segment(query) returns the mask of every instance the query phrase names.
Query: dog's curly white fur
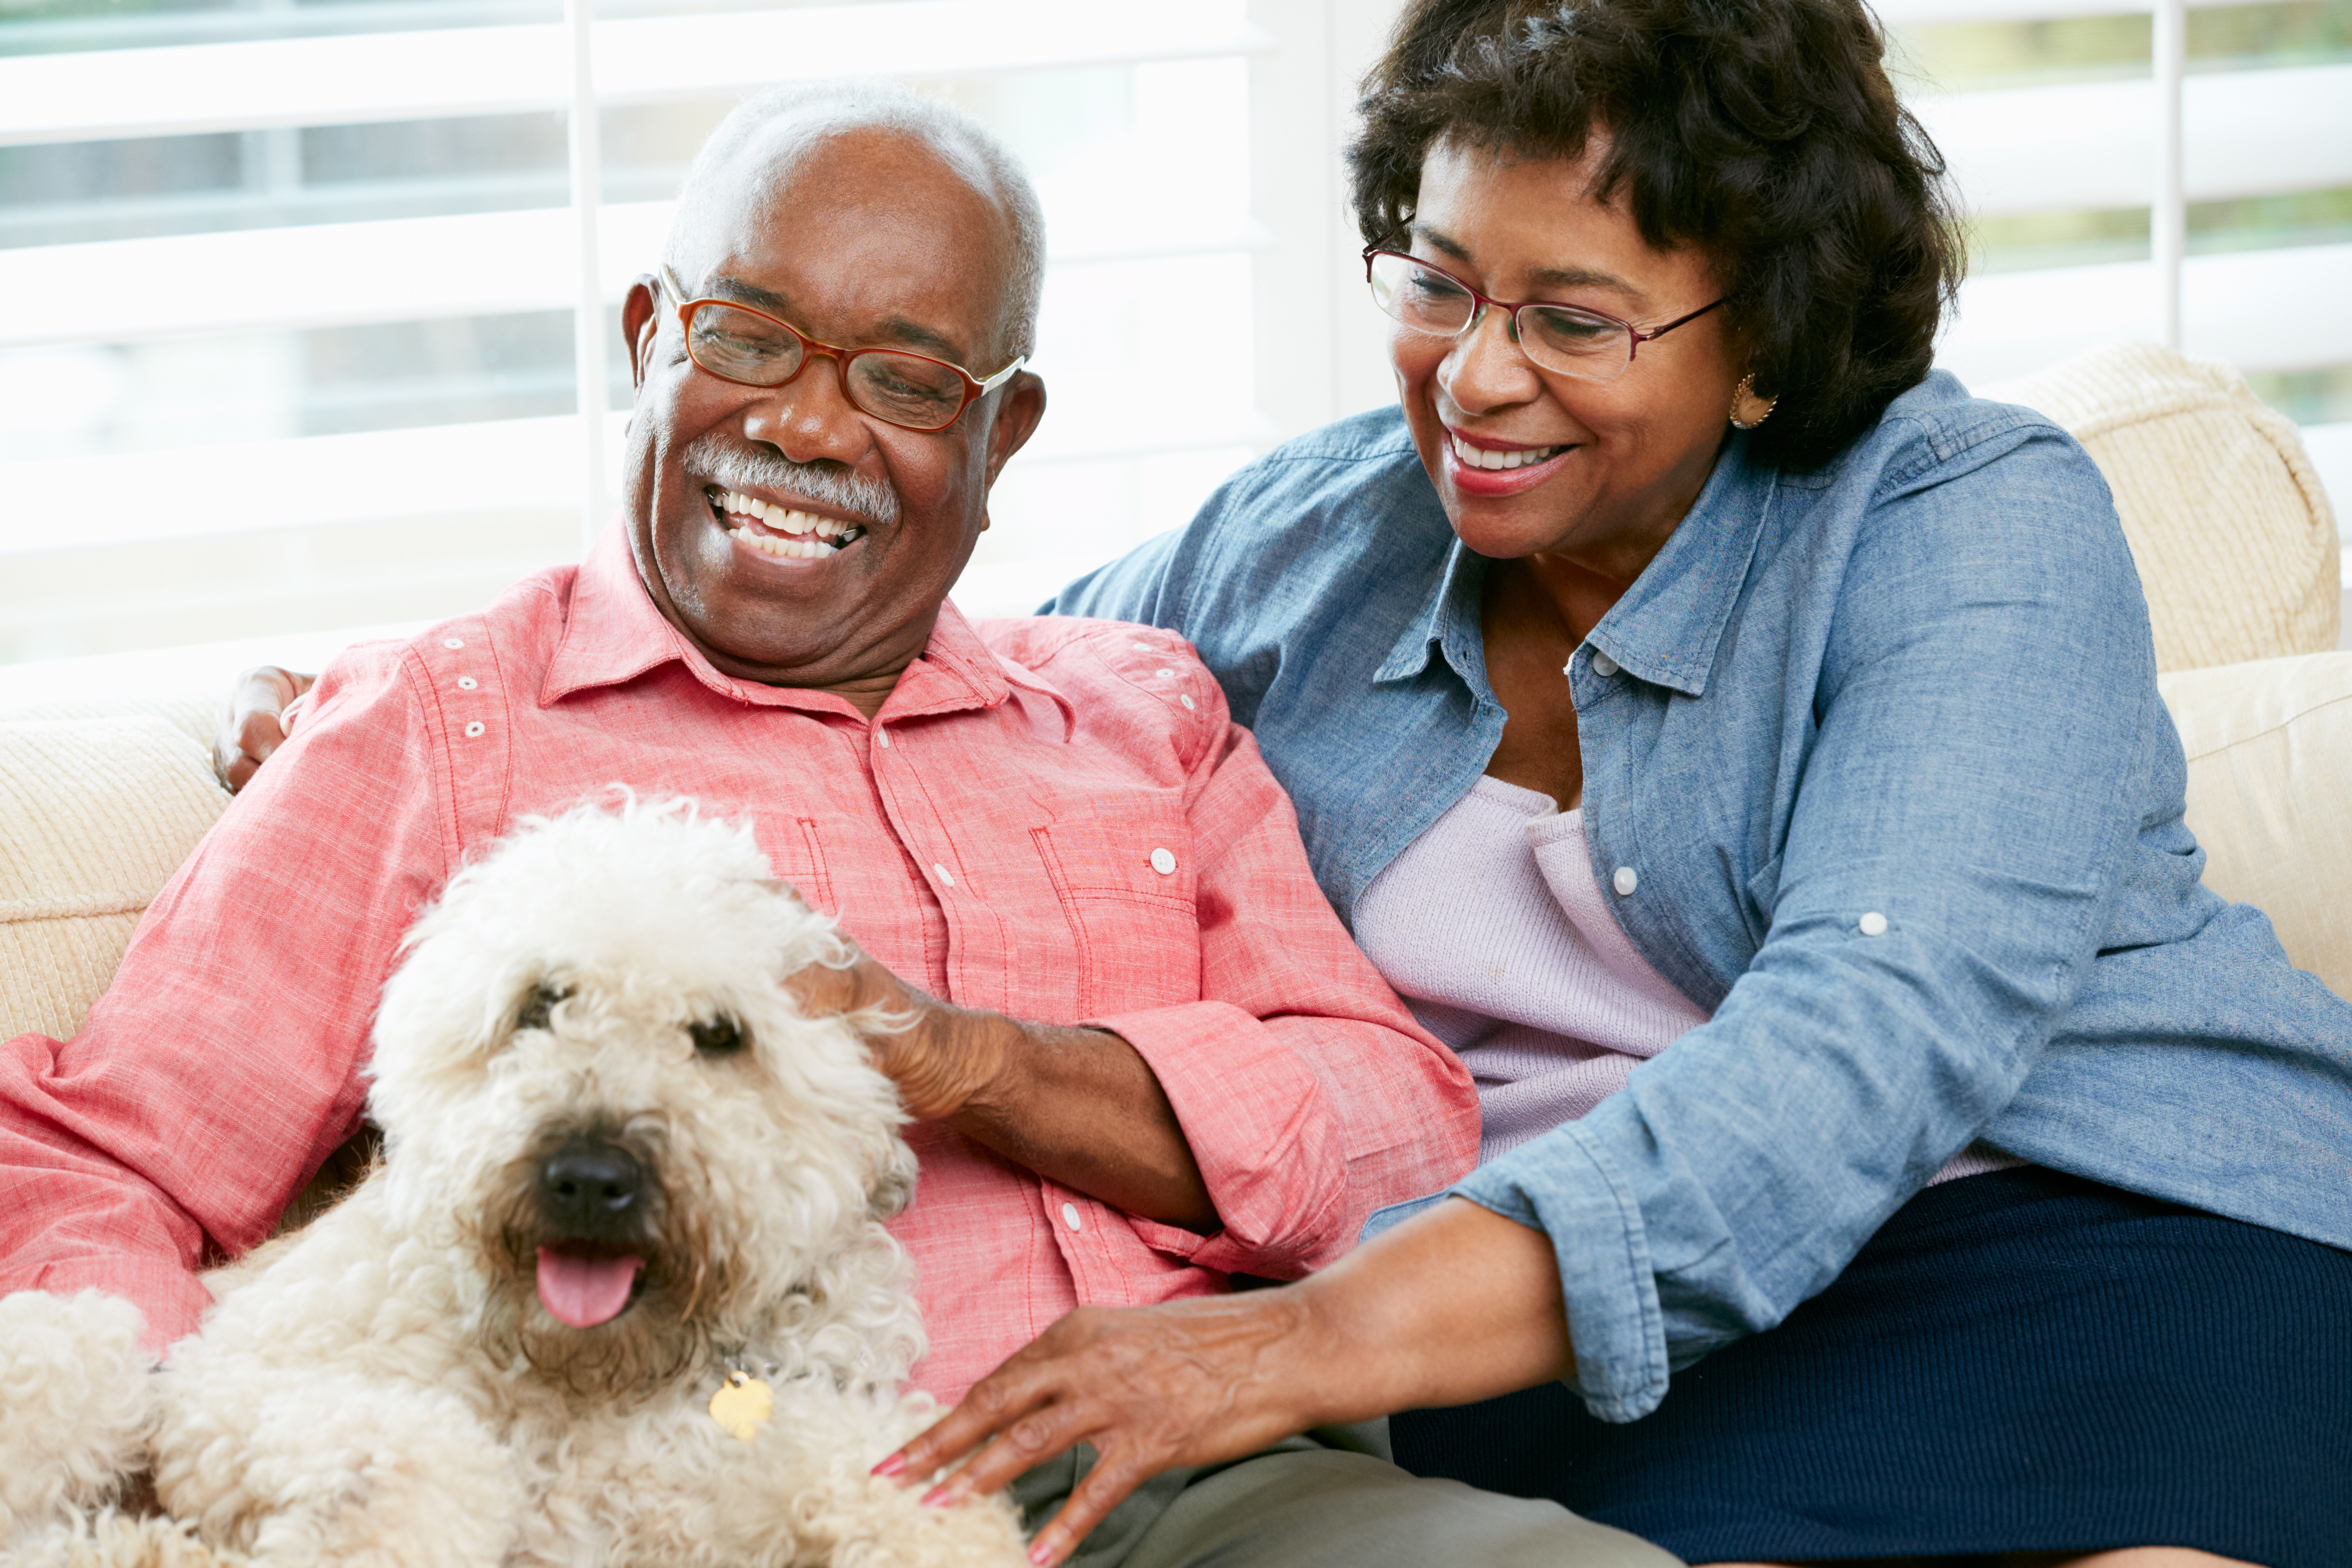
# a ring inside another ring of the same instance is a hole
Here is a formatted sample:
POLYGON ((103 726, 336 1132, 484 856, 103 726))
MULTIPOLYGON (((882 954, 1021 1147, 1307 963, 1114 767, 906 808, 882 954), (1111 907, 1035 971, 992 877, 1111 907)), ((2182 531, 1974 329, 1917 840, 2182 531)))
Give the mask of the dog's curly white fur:
POLYGON ((866 1469, 928 1419, 929 1401, 896 1392, 923 1346, 904 1254, 882 1225, 910 1195, 915 1172, 893 1089, 871 1066, 856 1032, 885 1020, 805 1018, 780 983, 803 965, 847 962, 839 934, 773 880, 750 830, 701 816, 689 802, 629 802, 530 822, 452 884, 415 927, 377 1017, 371 1103, 386 1157, 351 1197, 304 1230, 207 1278, 218 1303, 158 1376, 136 1354, 136 1316, 120 1301, 20 1295, 0 1307, 0 1559, 84 1568, 241 1562, 459 1568, 588 1563, 917 1565, 1025 1562, 1011 1510, 1000 1500, 940 1510, 866 1469), (774 1412, 749 1441, 719 1426, 708 1405, 727 1372, 741 1367, 773 1388, 774 1412), (144 1438, 165 1521, 103 1512, 144 1438))

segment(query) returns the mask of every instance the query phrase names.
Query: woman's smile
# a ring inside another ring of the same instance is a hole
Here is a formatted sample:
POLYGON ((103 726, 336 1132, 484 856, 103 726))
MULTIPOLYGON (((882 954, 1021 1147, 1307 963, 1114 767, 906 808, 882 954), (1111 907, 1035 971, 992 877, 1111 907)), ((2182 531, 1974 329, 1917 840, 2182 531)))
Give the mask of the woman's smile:
POLYGON ((1444 426, 1444 481, 1464 495, 1497 496, 1516 494, 1541 485, 1562 470, 1580 448, 1580 443, 1568 442, 1537 445, 1474 433, 1449 426, 1444 426))

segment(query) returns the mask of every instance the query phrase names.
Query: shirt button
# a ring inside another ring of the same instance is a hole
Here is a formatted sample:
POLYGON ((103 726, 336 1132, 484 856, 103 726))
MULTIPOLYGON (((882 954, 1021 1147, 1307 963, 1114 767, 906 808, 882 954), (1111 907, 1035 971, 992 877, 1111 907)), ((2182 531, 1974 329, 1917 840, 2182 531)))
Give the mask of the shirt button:
POLYGON ((1874 910, 1862 915, 1858 922, 1858 928, 1862 935, 1874 937, 1885 934, 1888 929, 1888 921, 1882 912, 1874 910))
POLYGON ((1619 896, 1631 896, 1636 889, 1639 884, 1638 873, 1632 867, 1620 867, 1612 873, 1612 886, 1619 896))
POLYGON ((1156 847, 1150 856, 1150 864, 1155 871, 1163 876, 1173 874, 1177 868, 1176 857, 1166 847, 1156 847))
POLYGON ((1175 673, 1172 668, 1161 668, 1155 672, 1156 677, 1161 679, 1171 678, 1175 673))
POLYGON ((1188 694, 1180 694, 1180 700, 1182 706, 1188 710, 1196 710, 1196 704, 1193 699, 1188 694))
POLYGON ((892 743, 887 728, 877 728, 875 732, 876 743, 883 749, 889 749, 892 743))
POLYGON ((456 681, 459 689, 470 691, 476 689, 478 684, 477 679, 470 676, 462 676, 456 681))
POLYGON ((1130 645, 1136 649, 1142 651, 1151 651, 1151 645, 1146 641, 1137 640, 1130 645))
POLYGON ((932 868, 937 875, 946 886, 952 888, 957 885, 954 877, 943 864, 935 862, 932 868))
POLYGON ((446 648, 452 650, 462 649, 466 645, 462 638, 452 637, 443 639, 443 646, 446 648))
POLYGON ((1604 653, 1596 650, 1591 658, 1590 667, 1592 672, 1603 679, 1611 679, 1620 672, 1619 664, 1604 653))
POLYGON ((485 733, 486 726, 482 721, 478 721, 468 722, 464 729, 465 735, 469 738, 477 738, 485 733))
POLYGON ((1061 1216, 1067 1228, 1074 1232, 1082 1232, 1083 1223, 1079 1212, 1072 1203, 1065 1202, 1061 1207, 1061 1216))

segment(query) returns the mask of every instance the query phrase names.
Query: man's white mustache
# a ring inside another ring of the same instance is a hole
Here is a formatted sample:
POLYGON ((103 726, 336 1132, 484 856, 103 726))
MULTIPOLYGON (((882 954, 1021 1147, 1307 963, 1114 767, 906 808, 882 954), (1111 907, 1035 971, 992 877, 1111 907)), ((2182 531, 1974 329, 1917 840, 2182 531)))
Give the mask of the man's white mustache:
POLYGON ((736 490, 772 489, 787 491, 814 502, 840 510, 871 525, 887 526, 898 521, 900 500, 890 485, 828 466, 801 463, 734 442, 713 431, 690 442, 683 457, 683 470, 688 476, 736 490))

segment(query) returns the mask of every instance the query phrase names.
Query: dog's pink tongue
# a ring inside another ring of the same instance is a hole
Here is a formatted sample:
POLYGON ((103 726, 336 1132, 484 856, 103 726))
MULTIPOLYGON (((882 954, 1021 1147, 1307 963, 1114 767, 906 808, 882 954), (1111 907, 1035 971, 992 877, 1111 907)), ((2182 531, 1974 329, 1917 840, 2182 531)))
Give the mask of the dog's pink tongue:
POLYGON ((560 1252, 543 1246, 538 1252, 537 1279, 539 1295, 547 1310, 559 1321, 576 1328, 591 1328, 613 1319, 626 1306, 643 1260, 635 1256, 594 1257, 560 1252))

